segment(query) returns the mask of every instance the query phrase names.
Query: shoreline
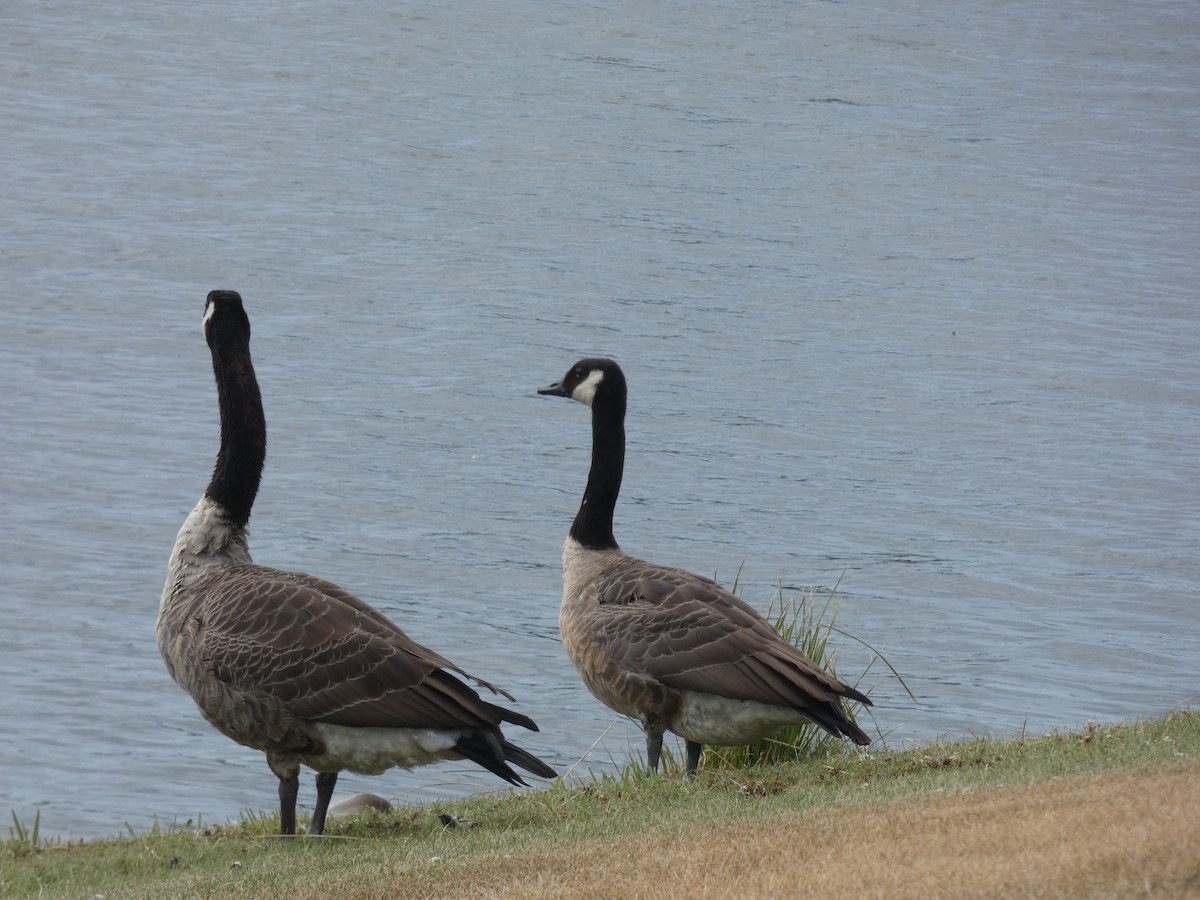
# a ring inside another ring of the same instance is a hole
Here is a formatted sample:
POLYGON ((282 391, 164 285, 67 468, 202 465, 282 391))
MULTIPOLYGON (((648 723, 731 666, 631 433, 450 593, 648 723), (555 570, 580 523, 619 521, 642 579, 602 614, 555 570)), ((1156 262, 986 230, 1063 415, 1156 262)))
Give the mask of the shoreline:
POLYGON ((684 784, 675 772, 652 778, 633 770, 584 785, 555 783, 539 790, 358 814, 330 822, 326 837, 278 839, 272 815, 196 830, 174 829, 121 838, 35 847, 10 835, 0 848, 0 897, 203 897, 225 892, 250 897, 319 894, 336 898, 387 897, 669 896, 684 892, 701 896, 785 896, 799 891, 816 896, 1124 896, 1151 890, 1162 896, 1195 896, 1200 887, 1200 715, 1190 710, 1156 719, 1019 739, 958 741, 914 749, 835 754, 784 764, 701 770, 696 783, 684 784))

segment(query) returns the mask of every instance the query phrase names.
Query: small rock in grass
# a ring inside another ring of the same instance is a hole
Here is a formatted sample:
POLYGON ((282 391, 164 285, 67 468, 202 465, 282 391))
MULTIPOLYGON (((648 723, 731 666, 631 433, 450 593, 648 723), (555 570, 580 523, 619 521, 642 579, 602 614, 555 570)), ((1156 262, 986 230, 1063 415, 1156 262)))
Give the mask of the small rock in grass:
POLYGON ((330 818, 342 817, 370 809, 385 811, 392 809, 392 804, 386 799, 370 793, 359 793, 332 805, 329 809, 327 815, 330 818))

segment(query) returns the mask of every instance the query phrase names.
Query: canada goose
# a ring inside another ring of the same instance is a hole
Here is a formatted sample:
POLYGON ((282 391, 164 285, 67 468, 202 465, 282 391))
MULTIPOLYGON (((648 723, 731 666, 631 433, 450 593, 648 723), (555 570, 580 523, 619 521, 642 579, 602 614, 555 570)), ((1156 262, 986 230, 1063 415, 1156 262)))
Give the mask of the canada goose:
POLYGON ((592 464, 583 498, 563 548, 564 589, 559 623, 566 650, 589 690, 611 709, 640 721, 646 735, 648 765, 657 771, 664 732, 668 730, 686 739, 686 777, 694 777, 703 744, 739 745, 752 743, 786 726, 811 720, 830 733, 865 746, 871 739, 850 720, 843 706, 843 697, 871 705, 868 697, 834 679, 773 630, 757 611, 715 582, 680 569, 661 567, 624 554, 613 537, 613 515, 622 480, 625 447, 626 381, 621 368, 611 359, 593 358, 578 361, 559 382, 538 391, 541 395, 567 397, 592 407, 592 464))
POLYGON ((247 543, 247 525, 262 473, 267 442, 263 408, 249 349, 250 324, 238 292, 217 290, 207 295, 202 328, 211 352, 220 408, 220 446, 210 483, 179 532, 169 564, 157 622, 157 644, 172 678, 192 696, 206 720, 238 743, 266 752, 267 764, 278 777, 282 834, 293 834, 300 765, 316 770, 317 801, 308 832, 321 834, 339 770, 377 775, 394 766, 413 767, 445 759, 469 759, 516 785, 526 784, 509 763, 542 777, 556 777, 551 767, 504 739, 499 723, 508 722, 536 731, 538 726, 528 717, 482 700, 457 674, 511 700, 511 695, 463 671, 440 655, 414 642, 384 615, 339 586, 309 575, 253 565, 247 543))

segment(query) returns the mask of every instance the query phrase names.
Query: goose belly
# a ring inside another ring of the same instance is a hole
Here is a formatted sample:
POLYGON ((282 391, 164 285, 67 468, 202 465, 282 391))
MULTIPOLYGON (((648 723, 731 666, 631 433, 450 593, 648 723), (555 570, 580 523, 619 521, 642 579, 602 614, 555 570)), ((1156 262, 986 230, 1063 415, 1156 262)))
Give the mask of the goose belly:
POLYGON ((457 730, 378 728, 363 728, 314 723, 313 727, 319 734, 326 747, 324 754, 301 756, 302 762, 318 771, 336 771, 347 770, 361 774, 373 775, 380 774, 393 767, 414 768, 442 760, 462 758, 452 749, 464 732, 457 730))
POLYGON ((791 708, 764 704, 756 701, 736 700, 700 692, 683 691, 680 711, 670 719, 668 727, 673 732, 689 740, 704 744, 727 745, 741 745, 751 743, 771 735, 784 726, 798 724, 809 720, 791 708))

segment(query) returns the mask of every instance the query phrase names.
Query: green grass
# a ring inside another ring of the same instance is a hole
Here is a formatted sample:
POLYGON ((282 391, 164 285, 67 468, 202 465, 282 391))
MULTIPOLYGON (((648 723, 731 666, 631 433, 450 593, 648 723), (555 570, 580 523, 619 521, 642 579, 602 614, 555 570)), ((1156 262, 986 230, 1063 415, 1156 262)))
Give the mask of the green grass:
POLYGON ((673 777, 610 776, 582 786, 558 782, 543 790, 487 795, 418 808, 366 813, 329 823, 324 839, 277 838, 278 820, 275 816, 249 815, 240 822, 197 828, 170 827, 108 840, 66 844, 34 839, 33 829, 20 824, 0 846, 0 897, 40 897, 271 896, 299 895, 333 877, 349 891, 400 876, 409 881, 436 878, 442 861, 484 860, 569 847, 574 843, 677 828, 682 821, 697 826, 790 811, 852 806, 990 787, 1022 784, 1072 775, 1150 767, 1200 758, 1200 713, 1178 712, 1161 719, 1016 740, 972 739, 901 751, 821 753, 800 761, 761 763, 743 768, 703 768, 692 784, 673 777))

